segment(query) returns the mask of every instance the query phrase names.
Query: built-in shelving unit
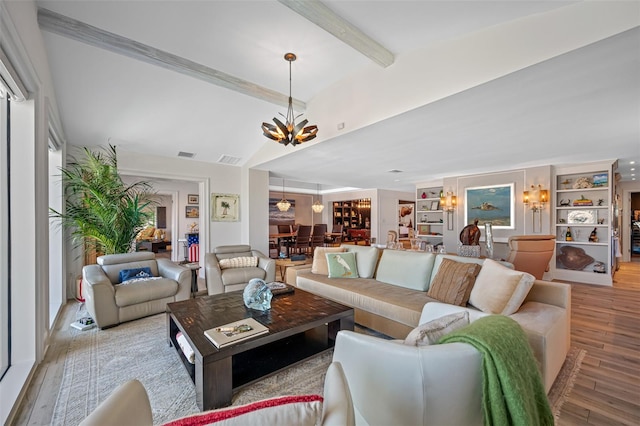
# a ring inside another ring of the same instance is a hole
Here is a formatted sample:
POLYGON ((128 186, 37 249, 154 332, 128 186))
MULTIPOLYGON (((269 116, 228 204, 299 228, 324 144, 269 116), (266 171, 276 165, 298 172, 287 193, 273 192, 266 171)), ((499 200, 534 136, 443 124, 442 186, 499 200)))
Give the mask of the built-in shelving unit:
POLYGON ((443 212, 440 206, 440 196, 444 187, 438 187, 423 187, 417 188, 416 193, 415 224, 417 234, 420 239, 424 240, 434 245, 443 243, 443 212))
POLYGON ((344 229, 369 229, 370 225, 370 219, 371 199, 361 199, 357 200, 353 200, 333 202, 333 225, 343 225, 344 229))
POLYGON ((612 165, 599 164, 588 166, 557 167, 555 175, 554 220, 556 235, 556 258, 553 276, 556 279, 603 285, 612 285, 612 277, 614 270, 614 261, 612 251, 612 233, 613 211, 612 207, 613 181, 612 182, 613 170, 612 165), (566 238, 570 229, 571 239, 566 238), (586 256, 593 258, 590 263, 586 256))

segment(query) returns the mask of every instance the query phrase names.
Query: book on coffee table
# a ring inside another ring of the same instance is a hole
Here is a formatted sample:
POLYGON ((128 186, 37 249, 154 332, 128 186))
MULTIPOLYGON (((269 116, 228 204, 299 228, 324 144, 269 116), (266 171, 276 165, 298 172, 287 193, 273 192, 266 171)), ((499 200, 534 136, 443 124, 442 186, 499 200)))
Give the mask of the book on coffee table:
POLYGON ((287 284, 283 282, 278 281, 274 281, 266 284, 269 288, 271 291, 273 296, 284 294, 291 293, 295 291, 294 287, 287 284))
POLYGON ((207 338, 218 348, 222 348, 260 335, 268 333, 269 330, 263 325, 252 318, 248 318, 237 321, 207 330, 204 333, 207 338))

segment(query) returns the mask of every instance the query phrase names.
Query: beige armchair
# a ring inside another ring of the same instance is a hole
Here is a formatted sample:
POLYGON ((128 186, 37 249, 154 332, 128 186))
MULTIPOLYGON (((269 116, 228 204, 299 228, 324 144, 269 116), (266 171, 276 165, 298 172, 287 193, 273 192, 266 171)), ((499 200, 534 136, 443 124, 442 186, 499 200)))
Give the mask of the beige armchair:
POLYGON ((167 303, 188 299, 191 291, 191 271, 187 268, 176 264, 167 259, 155 259, 155 254, 151 252, 136 252, 123 254, 105 255, 97 258, 97 264, 84 266, 82 270, 87 310, 96 323, 98 327, 103 328, 158 313, 165 312, 167 303), (149 268, 151 277, 136 279, 122 283, 120 277, 121 271, 137 269, 138 268, 149 268))
MULTIPOLYGON (((353 407, 347 383, 340 363, 330 364, 325 377, 323 402, 315 401, 291 402, 285 403, 278 397, 252 403, 255 408, 248 406, 236 406, 195 414, 177 421, 184 424, 215 424, 219 422, 227 426, 256 424, 267 425, 297 424, 295 425, 310 424, 326 426, 355 426, 353 407)), ((150 401, 144 386, 137 380, 132 380, 120 386, 91 413, 79 426, 125 425, 148 426, 154 425, 150 401)))
POLYGON ((508 242, 510 251, 507 261, 514 265, 514 269, 532 274, 536 279, 541 280, 545 272, 549 270, 549 264, 554 252, 556 235, 518 235, 509 237, 508 242))
POLYGON ((219 246, 215 248, 213 253, 207 253, 205 257, 205 275, 206 283, 209 295, 224 293, 239 290, 243 290, 246 285, 251 279, 256 278, 262 279, 268 282, 275 281, 275 260, 269 258, 257 250, 252 250, 250 245, 229 245, 227 246, 219 246), (246 266, 244 262, 245 258, 257 258, 257 266, 246 266))

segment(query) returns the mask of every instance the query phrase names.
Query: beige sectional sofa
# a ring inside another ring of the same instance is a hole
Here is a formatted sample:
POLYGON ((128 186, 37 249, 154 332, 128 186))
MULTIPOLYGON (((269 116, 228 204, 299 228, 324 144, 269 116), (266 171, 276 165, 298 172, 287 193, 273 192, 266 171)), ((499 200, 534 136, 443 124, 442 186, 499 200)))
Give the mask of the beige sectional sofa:
MULTIPOLYGON (((484 264, 482 259, 410 251, 380 250, 374 247, 343 245, 344 250, 355 253, 359 278, 329 278, 317 264, 288 268, 286 283, 355 308, 355 322, 395 338, 404 339, 411 330, 419 325, 421 316, 434 318, 463 310, 469 311, 471 321, 488 314, 471 305, 457 306, 443 303, 431 297, 427 293, 444 259, 453 260, 457 262, 484 264)), ((570 340, 570 327, 571 297, 569 285, 536 280, 516 312, 508 315, 523 327, 538 361, 547 392, 555 379, 569 350, 570 340)), ((326 253, 320 252, 322 258, 326 253)))

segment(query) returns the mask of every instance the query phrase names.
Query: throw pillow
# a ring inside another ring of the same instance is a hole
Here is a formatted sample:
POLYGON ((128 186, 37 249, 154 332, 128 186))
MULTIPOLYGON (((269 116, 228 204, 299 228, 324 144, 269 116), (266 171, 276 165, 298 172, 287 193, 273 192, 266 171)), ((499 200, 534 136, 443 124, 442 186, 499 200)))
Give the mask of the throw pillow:
POLYGON ((473 263, 463 263, 448 259, 443 259, 438 271, 428 291, 428 296, 445 303, 461 306, 466 306, 472 289, 477 276, 481 269, 480 265, 473 263))
POLYGON ((355 253, 351 252, 344 252, 342 253, 326 253, 326 257, 328 265, 328 278, 358 278, 357 263, 356 265, 355 253))
POLYGON ((484 312, 494 314, 510 315, 516 312, 526 297, 535 280, 534 276, 525 272, 510 269, 491 259, 486 259, 483 264, 470 295, 469 303, 484 312))
POLYGON ((412 330, 407 336, 403 343, 412 346, 426 346, 437 343, 440 338, 469 324, 469 313, 465 311, 444 316, 420 325, 412 330))
POLYGON ((243 256, 245 257, 239 257, 223 259, 220 259, 218 263, 219 263, 221 269, 239 268, 250 267, 256 267, 258 264, 258 257, 243 256))
POLYGON ((320 424, 322 417, 322 406, 323 398, 318 395, 303 395, 299 396, 283 396, 259 401, 244 405, 214 410, 192 415, 166 423, 164 426, 202 426, 215 424, 220 425, 246 425, 255 424, 268 425, 272 424, 277 425, 291 424, 300 425, 311 425, 320 424))
POLYGON ((313 260, 311 270, 312 273, 327 276, 329 273, 327 260, 326 253, 330 253, 345 252, 345 249, 341 247, 316 247, 314 251, 313 260))
POLYGON ((140 268, 124 269, 119 272, 119 279, 121 283, 130 280, 134 279, 147 278, 152 277, 152 275, 150 267, 142 267, 140 268))

